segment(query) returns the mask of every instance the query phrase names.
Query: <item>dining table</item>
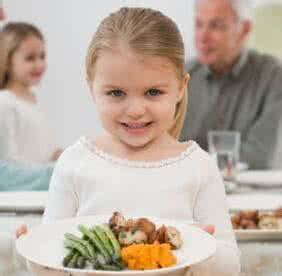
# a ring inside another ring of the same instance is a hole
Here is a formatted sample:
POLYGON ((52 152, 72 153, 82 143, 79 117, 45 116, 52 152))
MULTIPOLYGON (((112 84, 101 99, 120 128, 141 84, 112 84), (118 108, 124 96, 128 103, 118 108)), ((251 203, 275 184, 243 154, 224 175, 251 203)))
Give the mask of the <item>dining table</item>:
MULTIPOLYGON (((13 271, 5 270, 5 263, 1 262, 3 247, 5 237, 1 233, 6 233, 9 237, 13 236, 17 227, 22 224, 26 224, 29 228, 40 224, 42 216, 47 200, 48 192, 0 192, 0 227, 1 231, 0 235, 0 276, 28 276, 32 275, 25 269, 25 261, 19 256, 12 256, 17 259, 18 265, 17 269, 13 271)), ((241 253, 241 272, 240 276, 277 276, 282 275, 282 231, 280 236, 276 235, 275 240, 270 236, 256 238, 251 236, 246 238, 238 236, 235 232, 239 249, 241 253)), ((282 186, 276 185, 273 187, 267 187, 252 185, 247 185, 233 181, 225 181, 227 203, 231 214, 241 209, 259 209, 268 210, 276 207, 280 204, 282 207, 282 186)))

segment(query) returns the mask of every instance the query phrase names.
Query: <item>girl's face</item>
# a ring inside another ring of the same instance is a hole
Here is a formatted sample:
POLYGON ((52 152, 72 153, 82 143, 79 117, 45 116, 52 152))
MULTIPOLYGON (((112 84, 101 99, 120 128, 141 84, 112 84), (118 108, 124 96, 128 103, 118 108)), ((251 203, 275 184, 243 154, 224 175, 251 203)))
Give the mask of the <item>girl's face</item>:
POLYGON ((19 47, 12 56, 11 60, 11 64, 10 68, 9 75, 10 82, 15 82, 26 87, 29 87, 34 85, 38 85, 46 68, 45 53, 45 49, 44 42, 38 38, 34 36, 29 36, 21 43, 19 47))
POLYGON ((123 50, 114 52, 106 51, 98 59, 94 68, 94 78, 91 84, 93 98, 96 103, 99 116, 100 116, 104 129, 120 142, 131 147, 142 147, 165 135, 172 124, 176 109, 176 105, 181 99, 184 93, 188 81, 188 77, 184 79, 181 83, 176 75, 175 66, 168 59, 161 57, 143 56, 135 54, 132 51, 123 49, 123 50))

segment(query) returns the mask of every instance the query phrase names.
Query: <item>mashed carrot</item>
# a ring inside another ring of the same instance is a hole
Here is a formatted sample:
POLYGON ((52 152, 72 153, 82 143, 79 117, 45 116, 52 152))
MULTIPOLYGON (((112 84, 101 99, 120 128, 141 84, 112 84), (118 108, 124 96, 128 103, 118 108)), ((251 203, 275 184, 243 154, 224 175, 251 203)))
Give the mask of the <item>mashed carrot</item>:
POLYGON ((137 244, 131 245, 122 249, 121 253, 123 261, 126 263, 129 269, 136 270, 155 269, 164 267, 168 267, 176 264, 176 257, 174 256, 168 243, 159 244, 158 242, 153 244, 137 244))

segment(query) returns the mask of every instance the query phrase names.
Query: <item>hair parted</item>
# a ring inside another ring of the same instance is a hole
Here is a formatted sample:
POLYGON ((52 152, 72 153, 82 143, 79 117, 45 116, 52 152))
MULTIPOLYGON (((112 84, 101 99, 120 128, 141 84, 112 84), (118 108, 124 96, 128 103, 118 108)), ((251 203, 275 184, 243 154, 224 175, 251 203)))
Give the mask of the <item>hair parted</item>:
MULTIPOLYGON (((167 58, 175 67, 177 76, 181 81, 186 74, 185 67, 185 55, 183 39, 177 26, 171 19, 160 12, 149 8, 131 8, 125 7, 111 14, 102 21, 97 30, 89 46, 86 61, 86 73, 88 82, 92 82, 94 75, 94 70, 95 64, 98 58, 104 51, 113 50, 121 45, 125 45, 138 54, 150 56, 158 56, 167 58)), ((187 107, 188 96, 186 90, 185 95, 177 105, 174 123, 169 132, 173 137, 178 138, 180 134, 184 121, 187 107)))

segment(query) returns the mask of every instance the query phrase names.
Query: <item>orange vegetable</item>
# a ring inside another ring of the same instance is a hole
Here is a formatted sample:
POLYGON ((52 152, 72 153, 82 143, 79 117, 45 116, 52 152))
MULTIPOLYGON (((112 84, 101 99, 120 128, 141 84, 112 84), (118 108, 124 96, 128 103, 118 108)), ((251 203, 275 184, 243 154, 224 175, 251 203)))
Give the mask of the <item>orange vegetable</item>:
POLYGON ((155 269, 164 267, 168 267, 176 264, 176 258, 172 253, 170 245, 167 243, 159 244, 158 242, 153 244, 137 244, 131 245, 122 249, 121 253, 123 261, 126 263, 129 269, 136 270, 155 269))

